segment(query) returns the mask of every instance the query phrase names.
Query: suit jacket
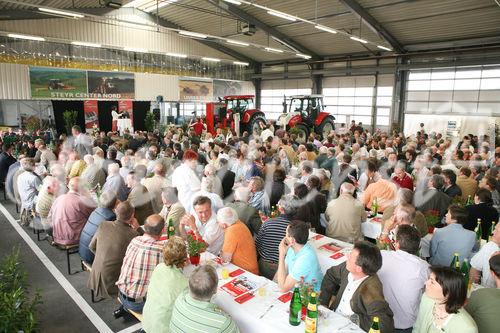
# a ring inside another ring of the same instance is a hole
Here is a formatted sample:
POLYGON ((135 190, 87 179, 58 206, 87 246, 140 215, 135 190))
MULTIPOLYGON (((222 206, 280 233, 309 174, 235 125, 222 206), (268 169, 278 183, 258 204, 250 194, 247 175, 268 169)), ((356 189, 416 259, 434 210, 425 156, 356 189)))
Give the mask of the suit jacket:
POLYGON ((460 196, 462 195, 462 191, 461 191, 460 187, 455 184, 453 184, 448 188, 443 191, 446 194, 452 198, 457 197, 455 196, 460 196))
POLYGON ((233 188, 235 181, 235 173, 231 171, 226 169, 226 170, 221 169, 217 174, 217 175, 221 181, 222 189, 222 199, 224 199, 229 196, 233 192, 233 188))
POLYGON ((239 201, 236 201, 231 203, 227 203, 226 206, 235 209, 238 215, 240 221, 242 221, 250 230, 253 236, 257 235, 259 231, 262 224, 262 221, 260 217, 257 209, 251 206, 247 203, 239 201))
POLYGON ((135 209, 135 213, 134 215, 140 225, 143 225, 147 217, 155 213, 153 207, 152 201, 149 193, 146 187, 140 184, 136 184, 131 190, 128 196, 128 200, 135 209))
POLYGON ((342 194, 338 198, 331 201, 328 204, 325 215, 328 222, 326 229, 326 236, 348 242, 356 241, 364 239, 361 230, 361 223, 366 220, 366 213, 363 204, 350 195, 342 194))
POLYGON ((94 260, 87 285, 91 289, 98 295, 116 296, 119 290, 115 284, 119 277, 123 261, 128 245, 133 238, 140 235, 135 230, 128 225, 120 221, 105 221, 100 224, 95 235, 89 245, 90 250, 95 254, 94 260))
POLYGON ((176 235, 180 235, 179 230, 180 219, 184 216, 186 212, 185 209, 179 201, 175 203, 169 208, 168 208, 164 206, 159 215, 163 217, 165 221, 166 226, 171 218, 174 225, 176 235))
POLYGON ((7 152, 2 152, 0 155, 0 182, 5 182, 6 177, 10 166, 16 162, 16 160, 12 155, 5 153, 7 152))
POLYGON ((460 187, 462 194, 462 200, 466 200, 467 199, 469 195, 470 195, 473 199, 478 187, 478 184, 476 180, 472 178, 464 176, 465 175, 461 175, 457 177, 457 179, 456 184, 460 187))
POLYGON ((469 214, 468 219, 463 228, 474 231, 477 224, 477 219, 481 219, 482 239, 488 239, 489 233, 491 226, 492 222, 497 222, 499 217, 499 213, 493 206, 491 203, 482 203, 475 205, 470 205, 465 207, 469 214))
MULTIPOLYGON (((340 194, 340 187, 342 183, 347 182, 353 184, 353 182, 350 178, 349 176, 350 176, 355 179, 357 179, 357 171, 353 167, 349 166, 343 171, 341 173, 340 169, 343 163, 339 164, 337 164, 334 169, 332 175, 334 186, 336 190, 337 196, 340 194)), ((356 195, 353 196, 356 197, 356 195)))
MULTIPOLYGON (((354 293, 350 301, 351 309, 359 316, 361 328, 366 331, 370 329, 374 315, 379 317, 379 325, 381 333, 392 333, 394 330, 393 313, 384 297, 382 284, 377 275, 373 275, 368 277, 362 282, 354 293)), ((348 276, 349 272, 346 268, 345 262, 337 266, 334 266, 328 269, 323 279, 321 286, 320 300, 321 304, 331 309, 336 310, 341 300, 348 283, 348 276), (332 297, 334 298, 330 307, 332 297)))
POLYGON ((424 214, 430 210, 435 210, 439 211, 440 220, 444 217, 446 213, 451 202, 451 198, 444 193, 433 188, 426 191, 416 191, 414 198, 414 205, 416 209, 424 214))
POLYGON ((106 180, 106 176, 104 172, 100 167, 95 164, 93 164, 85 168, 81 176, 89 186, 91 190, 97 187, 98 183, 102 188, 106 180))

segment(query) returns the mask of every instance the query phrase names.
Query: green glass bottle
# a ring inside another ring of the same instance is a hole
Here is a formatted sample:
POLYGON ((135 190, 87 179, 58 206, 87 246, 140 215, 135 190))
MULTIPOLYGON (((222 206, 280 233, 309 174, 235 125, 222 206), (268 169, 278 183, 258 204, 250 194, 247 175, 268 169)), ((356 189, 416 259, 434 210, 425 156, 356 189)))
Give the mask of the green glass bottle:
POLYGON ((460 264, 459 253, 455 251, 454 256, 450 265, 450 267, 456 269, 458 271, 460 271, 460 264))
POLYGON ((496 225, 497 224, 493 221, 490 228, 488 238, 488 242, 492 240, 490 239, 494 236, 493 235, 496 225))
POLYGON ((170 218, 168 222, 167 231, 167 235, 169 239, 173 236, 175 236, 175 229, 172 218, 170 218))
POLYGON ((468 259, 465 258, 462 263, 460 271, 464 277, 465 282, 467 287, 469 287, 469 276, 470 266, 468 262, 468 259))
POLYGON ((302 304, 300 294, 299 286, 298 282, 295 286, 290 304, 289 315, 289 321, 290 325, 294 326, 298 326, 301 322, 302 304))
POLYGON ((309 302, 307 307, 307 311, 305 321, 305 333, 317 333, 318 319, 317 300, 317 296, 316 292, 312 292, 310 295, 309 302))
POLYGON ((479 240, 483 239, 482 238, 482 234, 481 219, 478 218, 477 221, 477 225, 474 231, 475 231, 476 235, 476 239, 479 240))
POLYGON ((469 195, 466 201, 466 205, 471 205, 473 204, 472 197, 473 196, 469 195))
POLYGON ((368 333, 380 333, 379 323, 379 319, 376 315, 373 319, 373 321, 370 329, 368 333))
POLYGON ((378 213, 378 202, 377 197, 374 197, 374 198, 371 205, 371 214, 372 216, 376 216, 378 213))

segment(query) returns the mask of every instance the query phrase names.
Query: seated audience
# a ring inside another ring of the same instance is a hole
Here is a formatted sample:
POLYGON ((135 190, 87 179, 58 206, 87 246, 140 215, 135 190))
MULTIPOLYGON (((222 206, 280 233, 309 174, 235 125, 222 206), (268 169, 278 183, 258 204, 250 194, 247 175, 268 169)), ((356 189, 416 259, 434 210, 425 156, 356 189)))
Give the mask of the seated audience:
POLYGON ((280 213, 278 217, 267 219, 262 225, 255 239, 258 255, 259 272, 268 279, 273 280, 278 268, 279 258, 279 246, 282 240, 286 235, 286 230, 297 210, 297 198, 291 194, 283 197, 278 203, 278 209, 280 213))
POLYGON ((255 244, 248 227, 240 221, 238 220, 238 216, 235 210, 229 207, 225 207, 217 212, 217 221, 224 231, 224 241, 221 253, 222 259, 257 275, 259 274, 257 260, 257 256, 255 244))
POLYGON ((392 205, 395 199, 397 189, 395 185, 391 181, 383 179, 378 172, 378 168, 376 162, 368 159, 367 167, 365 172, 368 178, 367 186, 363 193, 362 202, 367 209, 370 209, 373 201, 375 198, 377 199, 378 209, 380 213, 383 213, 386 208, 392 205))
POLYGON ((394 322, 395 332, 411 332, 414 325, 425 283, 429 275, 429 266, 427 262, 419 258, 418 254, 420 243, 420 236, 418 231, 414 228, 408 225, 400 225, 397 230, 395 244, 395 251, 381 250, 382 260, 382 267, 377 274, 383 286, 383 292, 386 300, 394 313, 394 322))
POLYGON ((145 186, 140 183, 142 178, 140 174, 135 171, 131 171, 127 176, 127 186, 130 191, 128 195, 128 201, 134 206, 135 212, 135 216, 141 226, 145 221, 150 215, 154 214, 153 203, 150 194, 145 186))
POLYGON ((469 259, 472 251, 476 243, 476 236, 474 232, 464 229, 463 225, 466 223, 468 216, 467 210, 464 208, 453 204, 448 210, 448 212, 445 217, 446 225, 445 227, 436 229, 430 243, 430 253, 431 257, 430 262, 433 265, 449 266, 453 259, 455 253, 459 253, 461 263, 465 259, 469 259))
POLYGON ((499 185, 497 179, 494 177, 490 175, 485 175, 481 180, 479 184, 479 188, 484 188, 490 191, 491 193, 493 203, 493 207, 500 213, 500 194, 498 190, 499 185))
POLYGON ((19 196, 20 197, 21 209, 20 215, 21 225, 27 226, 32 223, 32 221, 38 194, 38 189, 42 184, 42 179, 34 172, 35 166, 35 161, 31 158, 24 158, 21 162, 22 168, 25 172, 20 173, 17 179, 17 184, 19 196))
POLYGON ((379 318, 379 327, 381 333, 386 333, 393 332, 394 327, 393 314, 389 305, 384 297, 382 284, 377 275, 378 272, 382 265, 382 258, 379 250, 375 245, 364 241, 354 243, 354 247, 347 257, 346 262, 328 269, 321 284, 320 303, 344 316, 349 317, 355 314, 359 316, 359 325, 364 331, 368 331, 371 327, 374 315, 379 318))
POLYGON ((164 165, 160 162, 156 162, 154 165, 154 174, 152 177, 143 179, 142 183, 148 191, 152 199, 153 206, 155 213, 159 213, 162 209, 163 205, 161 195, 163 188, 171 186, 170 181, 167 180, 165 176, 166 172, 164 165))
POLYGON ((406 167, 404 163, 397 163, 394 168, 394 174, 391 179, 398 187, 399 188, 405 188, 410 190, 413 191, 414 186, 412 176, 406 172, 406 167))
POLYGON ((115 298, 118 294, 118 289, 115 283, 119 279, 121 269, 127 248, 131 240, 140 234, 136 230, 139 226, 134 216, 134 209, 127 200, 118 204, 115 210, 116 214, 116 220, 112 221, 104 221, 99 226, 89 245, 89 248, 95 256, 93 261, 91 270, 87 285, 94 292, 96 296, 102 295, 115 298))
POLYGON ((494 333, 498 331, 498 310, 500 307, 500 253, 498 252, 489 259, 489 269, 488 273, 490 273, 494 282, 493 286, 476 290, 470 296, 467 303, 464 308, 472 317, 475 321, 478 327, 480 333, 494 333))
POLYGON ((355 190, 354 184, 346 183, 342 183, 340 190, 340 195, 335 199, 329 202, 326 211, 325 216, 327 221, 326 234, 329 237, 343 241, 352 243, 356 241, 363 240, 363 236, 361 232, 361 223, 365 221, 367 215, 363 204, 353 197, 355 190))
POLYGON ((477 225, 478 218, 481 220, 482 238, 487 240, 491 229, 492 222, 497 223, 499 218, 499 214, 497 210, 493 207, 493 203, 490 191, 484 188, 480 188, 476 193, 474 197, 474 205, 468 205, 465 207, 468 213, 468 221, 464 224, 464 228, 469 230, 474 231, 477 225))
POLYGON ((192 215, 188 213, 181 218, 179 226, 179 230, 180 234, 183 238, 187 238, 186 228, 188 228, 195 233, 198 237, 200 237, 208 244, 207 251, 215 255, 219 255, 220 251, 222 248, 224 240, 224 232, 217 222, 216 213, 212 210, 212 206, 210 198, 204 196, 195 197, 193 204, 194 210, 194 214, 192 215))
POLYGON ((425 291, 421 300, 416 321, 414 325, 413 332, 432 332, 467 333, 478 333, 478 329, 475 322, 463 307, 466 300, 467 288, 462 273, 448 267, 434 266, 430 268, 430 276, 425 285, 425 291))
POLYGON ((79 243, 80 235, 83 228, 90 215, 95 208, 95 202, 91 199, 80 194, 81 186, 78 176, 70 179, 68 184, 69 192, 58 197, 54 202, 48 215, 48 219, 51 223, 52 229, 52 236, 55 243, 61 245, 73 245, 79 243))
POLYGON ((462 200, 467 200, 469 196, 473 198, 476 192, 478 187, 478 183, 475 179, 471 177, 471 169, 465 166, 460 168, 459 175, 456 182, 457 186, 461 189, 462 195, 462 200))
POLYGON ((238 327, 230 317, 211 302, 212 298, 216 293, 218 289, 218 276, 216 270, 211 266, 205 265, 196 268, 190 276, 188 283, 188 288, 178 296, 175 302, 171 317, 170 326, 170 332, 175 333, 210 332, 239 333, 238 327))
POLYGON ((282 292, 290 291, 299 282, 311 283, 315 291, 319 291, 322 279, 322 274, 315 250, 308 244, 309 230, 307 223, 301 221, 295 220, 290 222, 286 230, 286 234, 279 244, 279 260, 276 278, 278 286, 282 292))
POLYGON ((48 221, 48 216, 53 203, 58 195, 59 195, 60 189, 59 181, 54 177, 48 176, 43 179, 43 184, 37 197, 35 208, 36 213, 40 219, 41 227, 42 228, 48 231, 51 227, 49 219, 48 221))
POLYGON ((123 201, 127 200, 129 190, 126 185, 125 181, 119 173, 120 169, 119 164, 113 163, 108 165, 108 175, 104 184, 102 188, 102 192, 112 191, 116 193, 118 201, 123 201))
POLYGON ((84 160, 87 166, 84 170, 80 178, 85 182, 90 190, 97 190, 98 186, 102 187, 105 183, 106 179, 106 175, 102 168, 95 163, 92 155, 85 155, 84 160))
POLYGON ((164 221, 162 217, 155 214, 148 217, 144 224, 144 235, 133 238, 127 248, 118 280, 116 284, 119 290, 118 295, 122 306, 113 313, 116 318, 122 316, 126 310, 131 310, 135 312, 141 313, 145 303, 146 294, 150 279, 154 269, 161 262, 163 249, 165 241, 160 240, 164 226, 164 221))
POLYGON ((484 245, 480 249, 471 259, 470 263, 471 267, 470 272, 470 278, 473 282, 478 283, 480 282, 481 285, 488 288, 495 288, 495 279, 489 272, 489 261, 492 255, 498 251, 500 251, 500 224, 497 224, 494 230, 490 240, 484 245))
POLYGON ((447 195, 440 191, 443 186, 444 181, 442 175, 434 175, 430 177, 427 183, 427 190, 421 190, 419 189, 415 191, 414 200, 414 205, 417 210, 425 214, 431 211, 435 211, 439 212, 439 216, 440 220, 444 217, 448 208, 451 203, 451 198, 447 195))
POLYGON ((248 187, 251 193, 251 196, 249 200, 249 205, 264 213, 266 215, 270 213, 270 202, 269 198, 264 189, 264 181, 261 177, 255 176, 257 177, 251 177, 248 184, 248 187))
POLYGON ((152 273, 147 292, 147 298, 143 310, 143 317, 142 324, 143 330, 149 333, 159 333, 170 332, 169 327, 175 301, 180 294, 188 287, 188 281, 182 270, 186 264, 187 250, 184 240, 179 237, 171 237, 165 244, 163 248, 163 262, 159 263, 152 273))
POLYGON ((244 223, 249 229, 253 237, 257 235, 261 226, 262 222, 261 218, 257 209, 249 205, 248 201, 250 197, 250 190, 246 187, 239 187, 234 190, 234 202, 225 204, 226 208, 227 207, 233 208, 237 213, 240 221, 244 223))
POLYGON ((115 207, 117 202, 116 195, 112 192, 104 192, 99 199, 99 205, 90 215, 80 235, 79 250, 80 258, 88 264, 92 264, 94 260, 94 255, 89 246, 100 224, 105 221, 116 221, 116 216, 113 210, 115 207))
POLYGON ((462 195, 461 189, 456 184, 457 177, 454 171, 447 169, 446 169, 442 171, 443 180, 444 180, 443 192, 453 199, 456 197, 461 197, 462 195))
POLYGON ((161 212, 158 214, 163 217, 167 225, 171 219, 172 220, 175 230, 176 235, 180 235, 179 230, 179 226, 181 218, 185 215, 186 212, 185 209, 179 201, 177 194, 177 189, 174 187, 164 187, 161 194, 163 206, 161 212))

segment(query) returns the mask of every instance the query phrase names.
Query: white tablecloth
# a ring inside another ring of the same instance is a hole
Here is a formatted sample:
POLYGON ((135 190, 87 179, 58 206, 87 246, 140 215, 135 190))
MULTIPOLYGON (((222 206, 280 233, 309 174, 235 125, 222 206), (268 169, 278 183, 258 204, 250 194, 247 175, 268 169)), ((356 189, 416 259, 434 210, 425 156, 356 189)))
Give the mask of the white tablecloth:
POLYGON ((333 266, 337 266, 346 261, 346 254, 353 248, 353 244, 348 243, 344 242, 314 233, 310 232, 309 243, 315 250, 317 255, 320 266, 323 274, 325 274, 328 269, 333 266), (344 249, 340 250, 344 255, 337 259, 330 258, 335 253, 324 249, 320 246, 333 242, 344 249), (315 237, 320 237, 318 236, 323 236, 316 240, 315 237))
POLYGON ((376 221, 373 221, 374 218, 370 218, 365 221, 361 225, 362 234, 366 237, 373 239, 377 239, 380 235, 382 230, 382 226, 381 219, 382 215, 378 214, 376 218, 375 216, 376 221))
MULTIPOLYGON (((260 277, 248 272, 243 273, 252 279, 259 280, 265 292, 263 296, 256 290, 255 297, 242 304, 235 302, 232 296, 219 288, 217 293, 214 299, 214 303, 231 316, 239 328, 241 333, 269 333, 304 332, 304 322, 297 326, 292 326, 288 324, 289 313, 288 315, 289 302, 283 303, 277 299, 283 294, 279 290, 277 284, 263 277, 260 277)), ((363 332, 362 330, 347 319, 340 315, 321 306, 319 311, 325 316, 320 316, 318 327, 318 332, 323 333, 346 332, 363 332)), ((231 278, 224 280, 221 275, 222 265, 217 265, 211 260, 214 256, 209 253, 203 253, 201 260, 201 264, 209 263, 215 265, 219 276, 219 287, 233 279, 231 278)), ((238 267, 228 263, 225 267, 231 272, 239 268, 238 267)), ((184 269, 185 274, 189 274, 195 268, 190 265, 184 269)))
POLYGON ((117 128, 121 135, 123 135, 124 130, 129 129, 132 133, 133 131, 132 123, 130 119, 125 118, 123 119, 118 119, 117 122, 117 128))

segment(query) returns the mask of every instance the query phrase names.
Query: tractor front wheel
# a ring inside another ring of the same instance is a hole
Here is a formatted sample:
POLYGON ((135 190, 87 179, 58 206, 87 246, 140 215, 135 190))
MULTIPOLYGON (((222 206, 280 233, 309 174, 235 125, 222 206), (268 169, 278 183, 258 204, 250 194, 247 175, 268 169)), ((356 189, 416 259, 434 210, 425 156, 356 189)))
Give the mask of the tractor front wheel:
POLYGON ((248 124, 247 130, 249 134, 249 135, 260 136, 261 132, 262 132, 266 125, 266 119, 261 115, 256 115, 251 118, 251 119, 248 124))
POLYGON ((322 136, 322 138, 323 140, 327 138, 331 131, 335 129, 334 120, 328 117, 323 120, 318 129, 318 131, 322 136))
POLYGON ((297 139, 296 141, 300 144, 305 144, 309 135, 309 129, 303 124, 298 124, 294 127, 296 130, 297 135, 297 139))

